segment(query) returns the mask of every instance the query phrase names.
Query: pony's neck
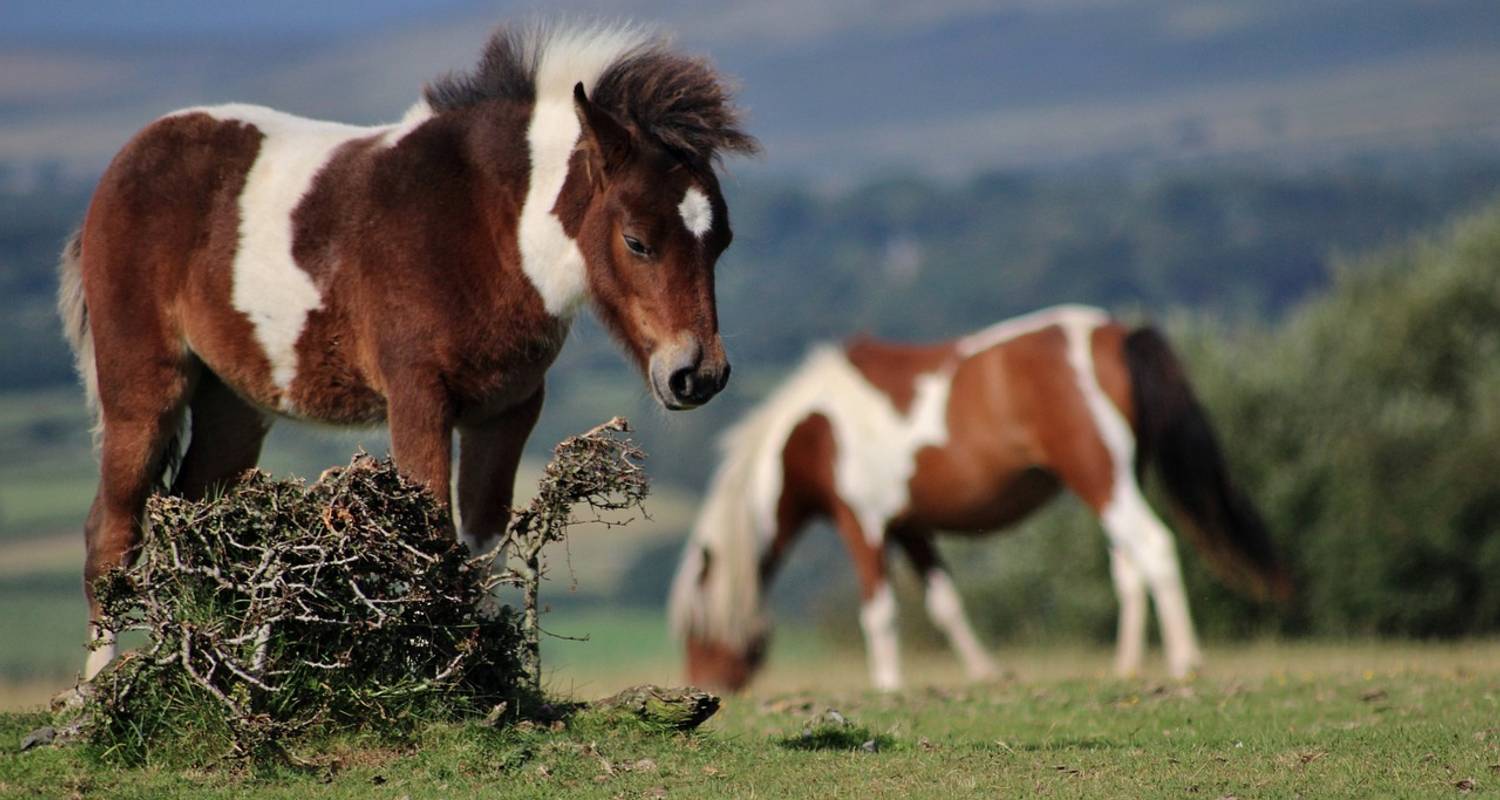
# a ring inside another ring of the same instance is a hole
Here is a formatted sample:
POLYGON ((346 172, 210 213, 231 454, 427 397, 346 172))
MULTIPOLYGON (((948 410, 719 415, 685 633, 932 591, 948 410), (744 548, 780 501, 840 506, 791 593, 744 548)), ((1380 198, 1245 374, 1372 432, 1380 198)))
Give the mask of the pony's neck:
POLYGON ((585 260, 576 240, 593 190, 577 146, 582 131, 571 98, 565 101, 545 98, 535 103, 526 128, 530 170, 518 226, 518 239, 522 270, 540 297, 548 313, 559 318, 571 318, 588 297, 588 278, 585 260))
POLYGON ((581 132, 573 107, 546 100, 535 105, 496 100, 460 112, 459 124, 464 125, 468 166, 483 175, 490 189, 484 193, 484 213, 497 244, 513 240, 520 263, 513 264, 502 244, 499 259, 506 269, 517 268, 539 298, 546 313, 567 323, 589 296, 586 263, 576 240, 594 191, 576 147, 581 132))

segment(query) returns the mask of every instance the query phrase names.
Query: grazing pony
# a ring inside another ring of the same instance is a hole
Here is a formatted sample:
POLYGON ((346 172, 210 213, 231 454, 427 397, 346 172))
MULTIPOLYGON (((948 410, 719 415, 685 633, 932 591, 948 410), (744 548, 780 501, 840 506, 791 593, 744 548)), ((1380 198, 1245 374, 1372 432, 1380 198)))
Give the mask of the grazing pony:
MULTIPOLYGON (((643 373, 652 392, 669 410, 698 406, 723 389, 730 372, 717 326, 713 266, 732 236, 715 169, 720 154, 755 151, 721 78, 706 61, 673 52, 664 40, 631 27, 540 27, 498 30, 474 71, 440 78, 399 123, 367 128, 300 118, 262 107, 235 104, 184 109, 154 121, 124 147, 103 174, 79 232, 63 251, 59 305, 91 403, 98 410, 101 481, 86 523, 85 584, 94 621, 93 579, 133 557, 146 496, 158 482, 173 494, 199 498, 255 464, 274 415, 338 425, 388 424, 396 464, 448 503, 454 430, 460 441, 457 499, 461 535, 471 548, 485 547, 506 525, 518 459, 543 403, 543 375, 558 354, 576 311, 586 299, 643 373)), ((94 627, 86 680, 114 656, 113 636, 94 627)))
POLYGON ((860 614, 874 686, 889 690, 901 685, 893 595, 888 583, 885 544, 893 541, 907 554, 925 582, 927 610, 976 679, 993 674, 994 666, 975 636, 932 540, 934 530, 988 532, 1017 522, 1067 487, 1098 515, 1108 536, 1113 577, 1120 604, 1117 669, 1126 675, 1138 669, 1144 644, 1148 588, 1157 608, 1169 668, 1174 677, 1188 674, 1200 660, 1171 533, 1144 500, 1138 477, 1146 464, 1155 462, 1186 526, 1219 567, 1260 593, 1283 597, 1291 590, 1258 514, 1229 481, 1215 436, 1166 341, 1151 327, 1130 330, 1097 309, 1064 305, 1006 321, 959 339, 923 347, 858 339, 844 348, 817 348, 796 373, 723 438, 723 453, 671 590, 673 632, 686 644, 688 678, 695 683, 737 688, 748 682, 764 656, 769 624, 763 610, 765 590, 804 524, 815 518, 832 519, 855 564, 863 601, 860 614))

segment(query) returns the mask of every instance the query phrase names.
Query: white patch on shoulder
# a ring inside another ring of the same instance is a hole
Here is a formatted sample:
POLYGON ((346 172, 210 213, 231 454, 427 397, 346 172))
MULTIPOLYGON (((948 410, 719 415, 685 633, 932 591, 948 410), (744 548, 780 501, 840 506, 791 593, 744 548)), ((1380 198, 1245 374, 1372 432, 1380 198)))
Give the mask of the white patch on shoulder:
POLYGON ((587 275, 584 259, 575 241, 567 235, 553 209, 568 174, 570 160, 582 133, 573 98, 573 87, 581 81, 589 92, 600 75, 613 63, 649 42, 649 37, 643 30, 627 27, 586 27, 534 31, 527 45, 537 60, 536 99, 526 133, 531 165, 529 184, 519 223, 519 245, 524 273, 541 297, 546 311, 556 317, 570 317, 587 297, 587 275))
POLYGON ((678 206, 679 212, 687 229, 696 237, 701 239, 713 226, 713 213, 711 204, 705 193, 696 186, 690 186, 686 191, 682 200, 678 206))
POLYGON ((296 264, 292 250, 294 236, 292 214, 318 174, 339 147, 357 138, 379 137, 388 146, 425 120, 420 103, 400 125, 365 127, 307 119, 260 106, 231 104, 184 109, 170 116, 201 112, 220 120, 241 122, 258 130, 264 136, 239 198, 239 239, 232 269, 232 305, 248 318, 271 368, 271 378, 279 393, 276 406, 282 411, 291 411, 286 392, 297 374, 296 345, 310 313, 322 305, 322 294, 309 275, 296 264))

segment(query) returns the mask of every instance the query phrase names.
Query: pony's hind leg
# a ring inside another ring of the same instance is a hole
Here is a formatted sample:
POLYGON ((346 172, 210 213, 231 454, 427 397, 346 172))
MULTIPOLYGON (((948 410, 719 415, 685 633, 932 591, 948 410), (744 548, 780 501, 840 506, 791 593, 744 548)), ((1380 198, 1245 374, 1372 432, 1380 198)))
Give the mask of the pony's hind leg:
POLYGON ((114 634, 99 627, 100 610, 93 583, 112 568, 129 565, 140 542, 142 512, 147 497, 161 477, 169 457, 169 447, 175 447, 191 377, 187 368, 174 360, 141 358, 112 361, 102 348, 99 357, 102 427, 100 484, 86 527, 85 594, 89 603, 90 641, 97 645, 87 658, 83 676, 88 681, 115 657, 114 634))
POLYGON ((925 589, 927 611, 932 622, 943 631, 951 645, 962 661, 970 680, 986 680, 997 676, 996 666, 971 627, 961 599, 952 582, 949 570, 934 546, 929 531, 902 530, 895 538, 921 575, 925 589))
MULTIPOLYGON (((1202 660, 1189 610, 1174 542, 1167 527, 1147 504, 1139 487, 1133 479, 1119 481, 1112 497, 1100 515, 1114 549, 1122 552, 1144 579, 1156 608, 1169 672, 1173 677, 1182 678, 1196 670, 1202 660)), ((1122 604, 1122 633, 1126 609, 1122 604)), ((1145 616, 1142 602, 1140 615, 1145 616)), ((1144 619, 1137 626, 1144 628, 1144 619)))
POLYGON ((265 436, 271 426, 268 417, 260 410, 241 398, 215 375, 204 368, 193 393, 189 406, 191 413, 191 439, 172 487, 173 494, 197 500, 226 487, 242 474, 257 464, 265 436))
POLYGON ((1131 677, 1138 673, 1142 662, 1146 635, 1147 596, 1145 580, 1131 558, 1121 552, 1120 548, 1111 545, 1110 552, 1111 573, 1119 604, 1119 617, 1115 671, 1121 677, 1131 677))

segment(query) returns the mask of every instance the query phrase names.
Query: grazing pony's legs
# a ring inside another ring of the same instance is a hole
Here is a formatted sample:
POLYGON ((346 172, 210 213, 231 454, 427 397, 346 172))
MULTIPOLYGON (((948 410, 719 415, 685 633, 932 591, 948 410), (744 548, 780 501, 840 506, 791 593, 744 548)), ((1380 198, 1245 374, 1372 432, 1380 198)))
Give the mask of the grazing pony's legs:
POLYGON ((460 515, 460 539, 475 554, 491 546, 495 538, 503 534, 510 516, 514 479, 524 445, 537 420, 543 403, 544 392, 541 388, 519 405, 481 423, 460 427, 460 463, 458 481, 458 500, 460 515))
MULTIPOLYGON (((1132 476, 1117 482, 1113 496, 1100 515, 1114 549, 1122 551, 1144 578, 1156 608, 1169 672, 1174 677, 1186 677, 1201 664, 1201 655, 1191 620, 1174 542, 1166 526, 1147 504, 1139 487, 1132 476)), ((1122 604, 1122 633, 1125 622, 1122 604)))
POLYGON ((836 526, 854 562, 861 589, 860 621, 866 642, 870 676, 875 688, 885 691, 898 689, 902 682, 898 639, 896 627, 897 611, 893 593, 889 583, 883 542, 877 537, 873 542, 866 534, 866 527, 852 510, 841 502, 835 504, 833 517, 836 526))
POLYGON ((1137 585, 1143 580, 1156 607, 1169 673, 1175 677, 1185 677, 1199 665, 1201 657, 1191 621, 1174 541, 1167 527, 1150 508, 1134 475, 1132 438, 1122 418, 1110 408, 1111 418, 1102 419, 1089 411, 1095 430, 1075 430, 1071 436, 1051 438, 1044 443, 1046 459, 1058 477, 1096 513, 1105 529, 1116 561, 1129 562, 1112 567, 1121 601, 1120 639, 1117 666, 1138 660, 1139 643, 1144 634, 1144 604, 1137 585))
POLYGON ((960 597, 953 585, 948 568, 934 547, 930 532, 904 529, 895 538, 909 557, 917 571, 921 574, 926 591, 926 608, 933 623, 944 632, 953 648, 960 657, 971 680, 982 680, 993 678, 997 673, 995 664, 972 630, 960 597))
POLYGON ((1120 608, 1115 667, 1116 673, 1122 677, 1131 677, 1139 671, 1142 662, 1146 633, 1147 597, 1145 580, 1131 558, 1122 553, 1118 547, 1110 546, 1110 560, 1112 577, 1120 608))

